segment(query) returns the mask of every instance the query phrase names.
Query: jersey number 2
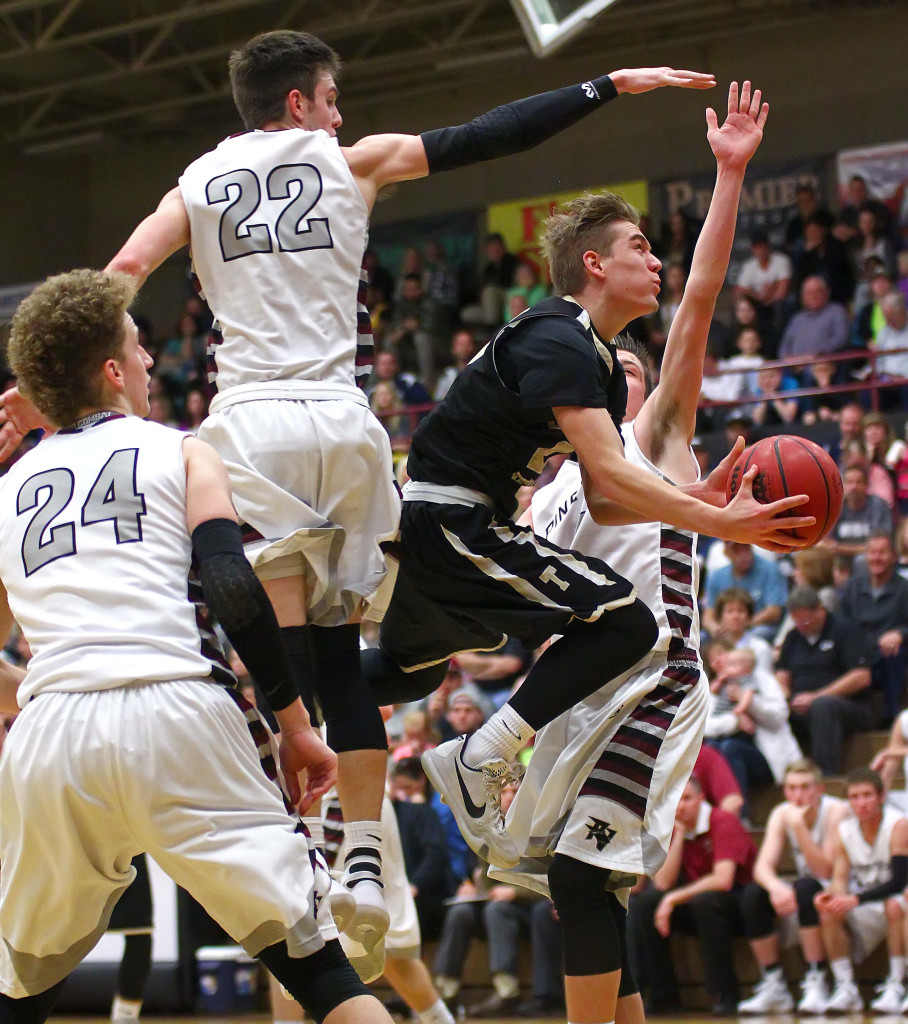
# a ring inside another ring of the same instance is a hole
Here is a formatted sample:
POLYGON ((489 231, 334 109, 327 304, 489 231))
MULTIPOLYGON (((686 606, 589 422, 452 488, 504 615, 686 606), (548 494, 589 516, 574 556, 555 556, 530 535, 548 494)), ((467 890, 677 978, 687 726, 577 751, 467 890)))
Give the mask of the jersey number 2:
MULTIPOLYGON (((321 176, 317 168, 310 164, 290 164, 277 166, 269 172, 266 182, 267 198, 274 200, 288 200, 273 227, 280 252, 293 252, 334 247, 327 218, 307 218, 320 199, 323 189, 321 176)), ((262 189, 257 175, 251 169, 238 169, 215 177, 206 185, 206 198, 209 206, 230 202, 221 215, 219 228, 220 246, 224 260, 229 261, 253 254, 273 252, 272 228, 266 223, 249 223, 261 205, 262 189)))
MULTIPOLYGON (((68 521, 52 525, 68 506, 74 491, 74 475, 69 469, 57 468, 44 471, 29 478, 22 486, 17 497, 17 515, 36 509, 26 529, 22 544, 22 560, 27 577, 53 561, 76 553, 76 522, 68 521)), ((142 541, 141 517, 146 514, 145 496, 136 490, 136 472, 138 448, 116 450, 108 459, 95 480, 81 509, 81 523, 82 527, 113 520, 116 544, 142 541)))

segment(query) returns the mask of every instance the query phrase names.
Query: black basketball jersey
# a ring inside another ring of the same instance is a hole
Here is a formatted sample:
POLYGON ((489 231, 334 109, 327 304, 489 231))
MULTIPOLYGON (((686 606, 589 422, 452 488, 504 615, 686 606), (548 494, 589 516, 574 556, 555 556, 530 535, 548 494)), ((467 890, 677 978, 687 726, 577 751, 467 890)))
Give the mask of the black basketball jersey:
POLYGON ((570 300, 554 297, 539 302, 503 327, 457 378, 445 398, 419 426, 414 434, 407 467, 413 481, 465 487, 490 495, 499 510, 510 516, 515 511, 517 489, 535 482, 550 454, 573 452, 551 410, 560 406, 607 408, 619 430, 626 409, 627 385, 614 343, 598 338, 586 310, 570 300))

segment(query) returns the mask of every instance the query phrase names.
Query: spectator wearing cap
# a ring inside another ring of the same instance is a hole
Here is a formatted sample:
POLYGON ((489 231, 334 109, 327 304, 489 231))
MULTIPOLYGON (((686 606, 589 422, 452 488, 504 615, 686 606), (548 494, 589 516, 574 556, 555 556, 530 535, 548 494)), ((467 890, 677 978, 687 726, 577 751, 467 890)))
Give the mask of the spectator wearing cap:
POLYGON ((455 736, 472 735, 494 712, 494 707, 490 699, 473 684, 466 684, 451 693, 448 699, 446 718, 455 736))
POLYGON ((789 703, 791 727, 802 748, 828 777, 840 772, 842 744, 846 735, 873 728, 874 718, 870 698, 871 668, 872 657, 860 631, 844 617, 827 611, 814 587, 798 586, 793 589, 787 601, 794 625, 783 642, 776 668, 776 676, 789 703))
POLYGON ((760 326, 774 327, 779 319, 777 315, 789 294, 792 276, 792 266, 789 257, 783 253, 774 251, 770 247, 768 235, 762 230, 756 230, 751 235, 750 246, 752 255, 742 266, 734 290, 736 297, 747 296, 755 302, 760 326))
POLYGON ((730 564, 713 569, 708 576, 703 600, 702 621, 704 628, 712 635, 720 629, 715 612, 716 604, 720 594, 730 587, 739 587, 749 594, 753 602, 753 613, 749 628, 756 635, 771 642, 781 620, 787 593, 785 581, 778 566, 774 561, 757 555, 751 545, 737 542, 725 542, 725 551, 730 564))

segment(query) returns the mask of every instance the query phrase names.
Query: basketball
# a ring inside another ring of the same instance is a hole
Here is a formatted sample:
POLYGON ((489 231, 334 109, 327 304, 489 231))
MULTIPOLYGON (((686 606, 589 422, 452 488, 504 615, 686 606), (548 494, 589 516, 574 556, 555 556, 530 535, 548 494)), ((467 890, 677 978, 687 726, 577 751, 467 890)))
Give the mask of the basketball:
POLYGON ((790 435, 780 435, 763 439, 745 449, 734 464, 727 483, 727 496, 730 501, 738 491, 742 476, 753 464, 759 468, 753 483, 753 495, 760 503, 770 503, 791 495, 806 494, 810 501, 789 511, 786 516, 814 516, 817 522, 813 526, 791 531, 795 537, 808 540, 810 547, 823 538, 834 526, 842 509, 843 493, 841 475, 834 461, 826 451, 808 439, 790 435))

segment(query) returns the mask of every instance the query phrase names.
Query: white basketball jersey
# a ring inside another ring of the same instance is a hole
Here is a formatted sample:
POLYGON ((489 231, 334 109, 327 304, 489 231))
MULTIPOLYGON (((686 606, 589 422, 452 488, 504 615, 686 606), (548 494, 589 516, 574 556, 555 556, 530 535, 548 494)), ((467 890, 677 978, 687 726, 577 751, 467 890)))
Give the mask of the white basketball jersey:
MULTIPOLYGON (((660 523, 642 523, 610 527, 597 525, 589 514, 584 497, 579 464, 565 461, 552 483, 535 494, 532 501, 534 531, 555 544, 599 557, 636 585, 639 598, 650 608, 660 629, 655 651, 676 652, 682 648, 697 651, 699 642, 699 619, 696 602, 699 568, 695 555, 696 534, 660 523)), ((667 478, 644 456, 637 443, 631 422, 622 426, 626 460, 663 479, 667 478)))
POLYGON ((251 131, 229 138, 190 165, 178 181, 190 220, 192 259, 205 296, 221 328, 223 341, 213 349, 213 381, 220 392, 236 385, 281 380, 321 381, 353 385, 357 348, 357 297, 368 226, 368 209, 336 140, 324 131, 285 130, 251 131))
POLYGON ((888 807, 884 807, 882 820, 875 840, 871 846, 863 836, 858 819, 852 815, 846 818, 839 824, 839 832, 841 840, 850 862, 849 891, 853 893, 859 893, 888 881, 891 876, 891 863, 890 845, 892 829, 901 816, 898 812, 888 807))
MULTIPOLYGON (((821 797, 816 820, 813 827, 809 830, 811 838, 816 845, 822 846, 829 814, 832 809, 842 803, 840 799, 824 794, 821 797)), ((810 868, 791 828, 786 828, 787 838, 792 850, 798 877, 818 877, 810 868)))
POLYGON ((0 482, 0 576, 8 593, 10 607, 34 654, 17 698, 22 708, 32 696, 49 691, 92 691, 152 681, 202 677, 227 684, 235 681, 216 645, 189 581, 191 546, 186 523, 186 482, 182 433, 129 415, 99 414, 80 429, 71 429, 47 438, 12 467, 0 482))

